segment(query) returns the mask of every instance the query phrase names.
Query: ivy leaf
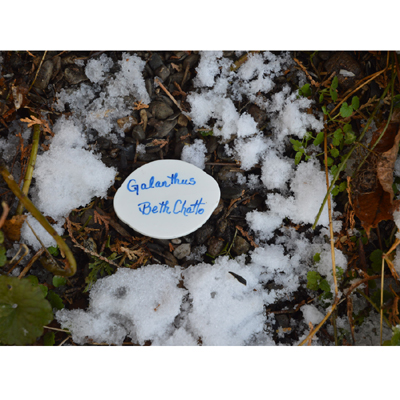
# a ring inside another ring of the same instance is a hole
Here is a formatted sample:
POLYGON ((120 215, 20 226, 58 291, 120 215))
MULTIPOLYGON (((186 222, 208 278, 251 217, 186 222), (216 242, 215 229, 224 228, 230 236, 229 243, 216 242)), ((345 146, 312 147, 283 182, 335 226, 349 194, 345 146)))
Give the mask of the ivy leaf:
POLYGON ((23 279, 20 280, 16 277, 0 276, 0 340, 3 344, 12 345, 23 345, 35 343, 36 338, 43 334, 43 326, 52 321, 53 317, 51 306, 47 300, 45 300, 42 292, 39 287, 34 287, 29 280, 23 279))
POLYGON ((353 133, 350 132, 346 133, 346 134, 344 143, 347 144, 351 144, 356 140, 356 136, 353 133))
POLYGON ((357 110, 359 107, 359 100, 358 96, 354 96, 352 99, 352 106, 353 110, 357 110))
POLYGON ((340 115, 344 118, 350 117, 352 115, 353 111, 353 107, 348 105, 347 102, 344 102, 341 107, 340 110, 340 115))
POLYGON ((353 132, 352 127, 353 126, 349 123, 348 123, 344 125, 343 130, 345 133, 352 132, 353 132))
POLYGON ((327 158, 327 162, 328 166, 331 166, 333 164, 334 160, 332 158, 328 157, 327 158))
POLYGON ((331 289, 330 290, 330 285, 328 283, 326 279, 322 279, 319 285, 319 288, 325 292, 328 293, 330 293, 331 289))
POLYGON ((319 132, 316 137, 313 143, 316 146, 322 143, 324 139, 324 132, 319 132))

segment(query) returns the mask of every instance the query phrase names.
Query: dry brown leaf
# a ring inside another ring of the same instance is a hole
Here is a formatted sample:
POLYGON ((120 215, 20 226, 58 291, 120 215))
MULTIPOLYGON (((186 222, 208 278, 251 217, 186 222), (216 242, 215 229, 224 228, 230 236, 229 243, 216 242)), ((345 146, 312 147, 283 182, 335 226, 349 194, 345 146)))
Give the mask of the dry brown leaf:
MULTIPOLYGON (((376 228, 381 220, 393 220, 393 213, 400 204, 399 200, 394 201, 394 195, 392 187, 393 181, 393 171, 399 147, 400 137, 399 123, 390 123, 384 135, 374 149, 373 153, 370 153, 366 161, 352 182, 352 201, 356 215, 360 220, 368 236, 371 228, 376 228)), ((371 146, 375 143, 382 132, 383 127, 376 131, 371 141, 371 146)))
POLYGON ((15 215, 10 219, 5 221, 3 226, 2 229, 9 240, 14 241, 18 241, 20 240, 21 230, 22 225, 26 218, 26 215, 15 215))

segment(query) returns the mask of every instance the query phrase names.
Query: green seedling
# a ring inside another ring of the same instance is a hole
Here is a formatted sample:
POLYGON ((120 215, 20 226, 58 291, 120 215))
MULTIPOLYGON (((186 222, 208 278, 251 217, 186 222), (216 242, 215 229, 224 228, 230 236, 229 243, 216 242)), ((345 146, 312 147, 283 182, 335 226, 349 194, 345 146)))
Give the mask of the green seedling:
POLYGON ((308 84, 303 85, 299 90, 299 96, 308 97, 310 97, 312 94, 311 87, 310 89, 310 84, 306 83, 308 84))
POLYGON ((53 286, 57 288, 66 285, 67 281, 65 277, 59 276, 54 276, 52 280, 53 286))
MULTIPOLYGON (((106 275, 111 275, 114 271, 115 268, 105 261, 100 259, 97 257, 92 256, 92 263, 89 264, 89 269, 91 270, 87 277, 85 278, 86 286, 83 292, 88 292, 92 287, 97 280, 99 276, 102 277, 106 275)), ((115 252, 108 257, 112 261, 118 258, 117 253, 115 252)))
POLYGON ((383 343, 384 346, 400 346, 400 325, 396 325, 398 326, 392 328, 393 333, 392 336, 391 340, 388 340, 383 343))

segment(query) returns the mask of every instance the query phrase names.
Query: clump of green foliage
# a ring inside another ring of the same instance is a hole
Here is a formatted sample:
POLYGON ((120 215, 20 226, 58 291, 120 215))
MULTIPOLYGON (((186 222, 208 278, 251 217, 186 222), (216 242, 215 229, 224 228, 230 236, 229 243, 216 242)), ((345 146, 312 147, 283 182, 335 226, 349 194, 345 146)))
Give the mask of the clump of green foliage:
MULTIPOLYGON (((97 257, 92 256, 92 261, 89 265, 90 272, 85 279, 86 286, 83 292, 88 292, 92 287, 99 277, 105 276, 105 274, 110 275, 114 272, 115 268, 107 262, 97 257)), ((107 258, 112 261, 119 258, 118 253, 114 252, 107 258)))

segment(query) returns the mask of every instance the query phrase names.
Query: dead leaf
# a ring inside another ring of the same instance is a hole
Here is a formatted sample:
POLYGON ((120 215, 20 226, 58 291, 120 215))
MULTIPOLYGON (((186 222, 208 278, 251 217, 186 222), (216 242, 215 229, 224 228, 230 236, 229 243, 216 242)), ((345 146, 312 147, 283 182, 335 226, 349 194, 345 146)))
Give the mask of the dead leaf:
POLYGON ((9 240, 14 241, 12 242, 18 241, 20 240, 21 230, 22 225, 26 218, 26 215, 15 215, 10 219, 5 221, 3 226, 2 229, 9 240))
MULTIPOLYGON (((381 220, 393 220, 393 213, 400 204, 399 200, 394 200, 394 195, 392 187, 394 166, 399 148, 400 136, 399 124, 391 122, 388 127, 384 135, 376 146, 373 152, 370 153, 364 164, 352 182, 352 201, 354 208, 355 214, 359 219, 368 236, 371 228, 376 228, 381 220)), ((376 142, 382 132, 383 126, 375 132, 371 141, 371 146, 376 142)))

